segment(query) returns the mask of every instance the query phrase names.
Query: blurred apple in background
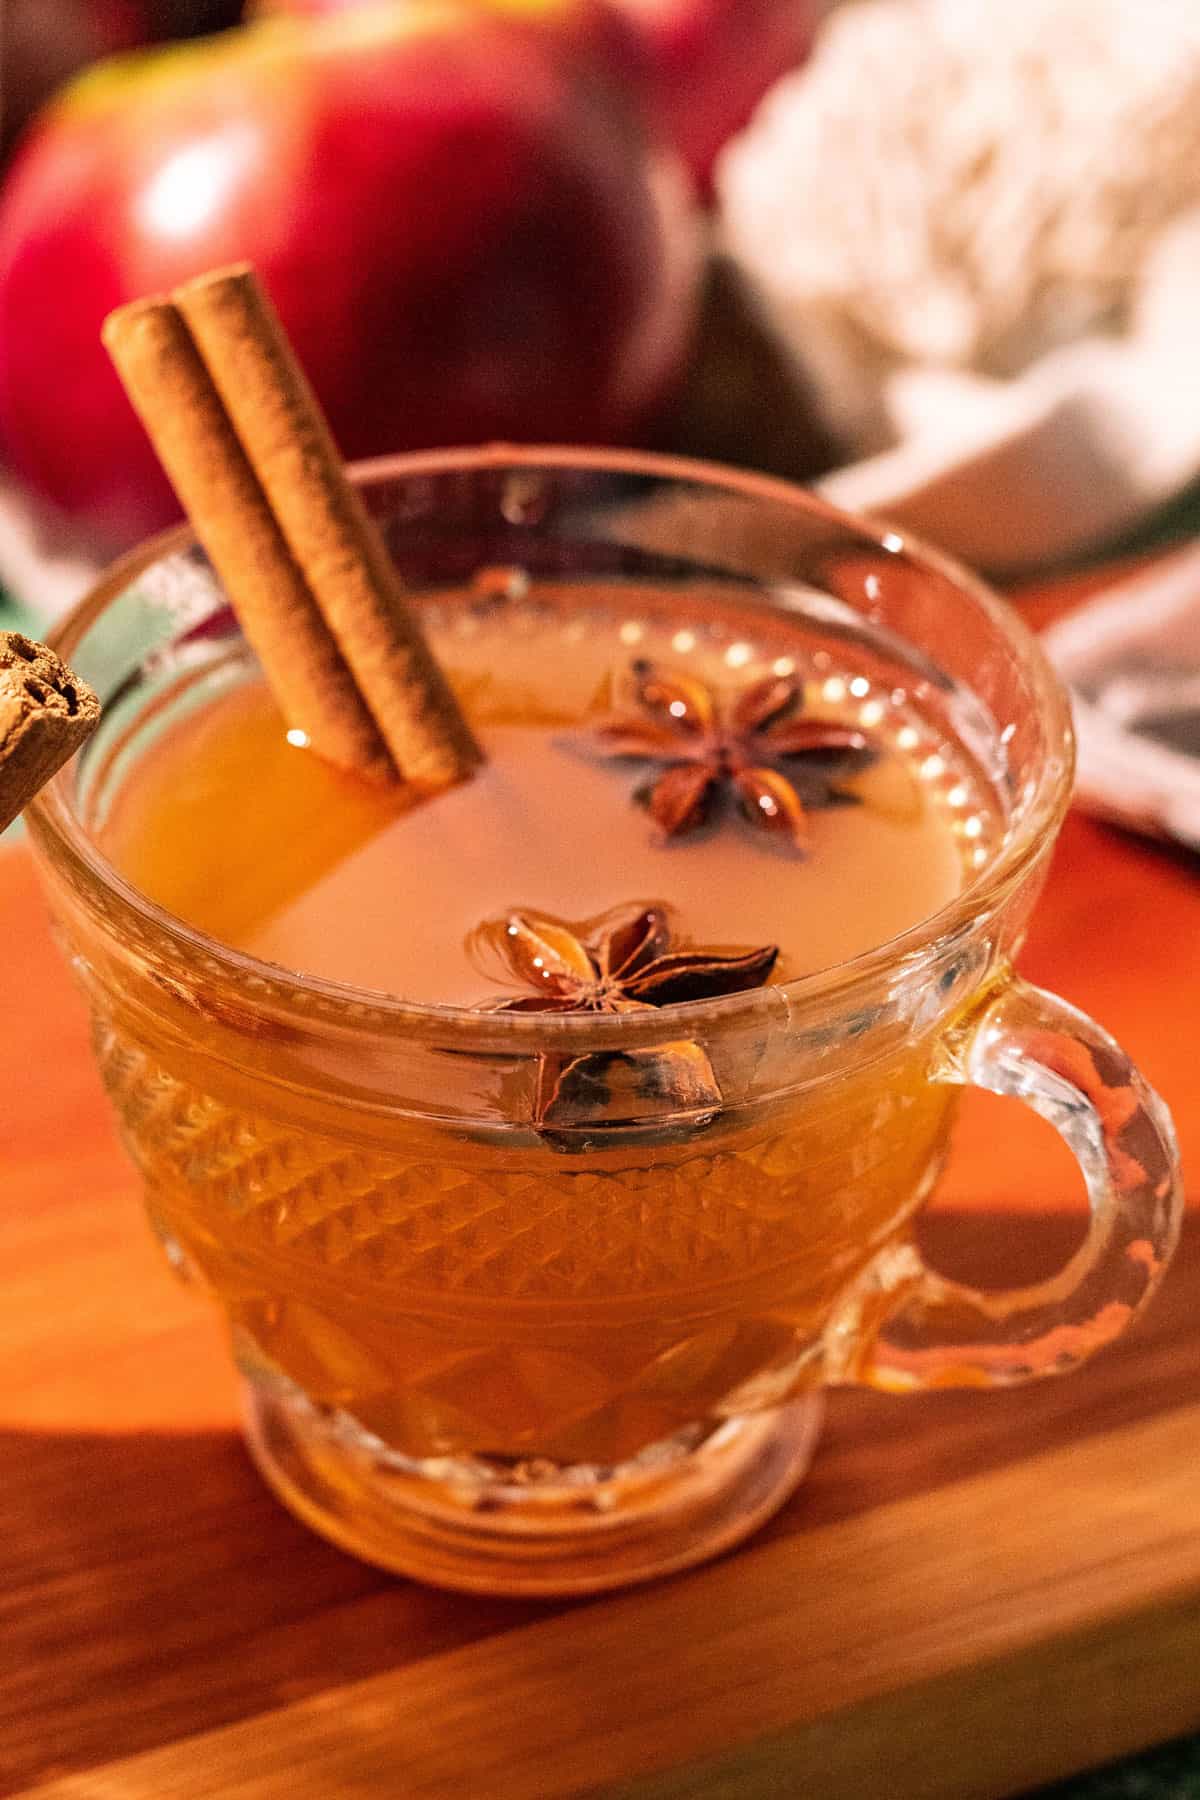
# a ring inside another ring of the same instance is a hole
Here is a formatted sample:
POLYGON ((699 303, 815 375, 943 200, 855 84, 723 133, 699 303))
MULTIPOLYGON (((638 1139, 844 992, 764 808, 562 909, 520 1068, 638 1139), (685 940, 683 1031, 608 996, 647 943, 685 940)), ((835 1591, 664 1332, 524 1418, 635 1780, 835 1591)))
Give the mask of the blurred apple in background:
POLYGON ((91 62, 114 53, 158 41, 201 35, 238 22, 242 0, 0 0, 0 155, 6 152, 27 122, 58 85, 91 62))
MULTIPOLYGON (((710 195, 713 163, 722 146, 746 124, 771 85, 806 59, 818 21, 830 0, 584 0, 573 9, 572 31, 611 56, 614 68, 636 89, 689 168, 701 194, 710 195)), ((288 13, 310 16, 348 10, 368 0, 247 0, 250 13, 288 13)), ((513 11, 532 17, 558 11, 557 0, 509 0, 513 11)), ((391 0, 401 10, 413 0, 391 0)))
POLYGON ((554 19, 575 13, 574 0, 524 7, 430 0, 419 5, 366 7, 319 19, 268 19, 198 42, 103 63, 64 91, 28 132, 0 195, 0 436, 8 463, 32 490, 113 543, 129 542, 178 512, 99 342, 100 321, 113 306, 233 259, 253 259, 272 294, 347 456, 492 438, 610 441, 635 436, 672 390, 687 352, 701 249, 687 181, 676 161, 650 149, 634 102, 599 60, 562 56, 554 19))
POLYGON ((706 196, 711 192, 712 167, 722 146, 746 124, 771 85, 806 59, 825 0, 612 0, 641 30, 648 55, 652 97, 663 125, 706 196))
MULTIPOLYGON (((639 89, 650 76, 646 37, 621 0, 466 0, 483 13, 546 32, 546 45, 555 45, 565 56, 608 63, 607 73, 639 89)), ((250 23, 271 17, 318 18, 371 6, 388 5, 397 13, 415 13, 427 8, 429 0, 244 0, 242 18, 250 23)))

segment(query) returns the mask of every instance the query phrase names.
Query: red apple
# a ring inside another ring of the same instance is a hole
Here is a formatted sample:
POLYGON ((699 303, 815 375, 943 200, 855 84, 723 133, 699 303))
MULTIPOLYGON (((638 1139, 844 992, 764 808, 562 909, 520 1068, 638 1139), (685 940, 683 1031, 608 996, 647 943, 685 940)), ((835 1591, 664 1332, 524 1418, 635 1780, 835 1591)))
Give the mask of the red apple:
MULTIPOLYGON (((559 45, 566 53, 606 61, 612 73, 639 81, 646 72, 645 38, 640 26, 626 12, 619 0, 525 0, 469 0, 482 13, 547 33, 545 43, 559 45)), ((359 9, 366 5, 388 5, 396 12, 420 12, 429 0, 244 0, 243 18, 250 22, 280 16, 316 18, 359 9)))
POLYGON ((713 163, 724 143, 745 126, 770 86, 806 59, 825 0, 610 0, 640 27, 648 53, 652 96, 665 130, 681 153, 702 192, 710 195, 713 163))
MULTIPOLYGON (((710 196, 713 163, 722 146, 746 124, 770 85, 806 59, 818 20, 830 0, 577 0, 567 32, 571 43, 609 56, 617 73, 642 95, 656 121, 683 156, 701 192, 710 196)), ((247 0, 257 13, 290 13, 310 16, 351 9, 367 0, 247 0)), ((562 14, 555 0, 508 0, 512 10, 529 16, 562 14)), ((400 9, 414 0, 391 0, 400 9)))
POLYGON ((99 342, 100 321, 112 306, 234 259, 253 259, 271 292, 347 456, 497 437, 611 441, 629 436, 657 410, 680 368, 689 335, 699 246, 685 178, 675 164, 651 154, 630 106, 592 70, 569 68, 546 33, 520 19, 452 0, 364 10, 314 21, 268 20, 201 42, 106 63, 70 87, 31 131, 0 198, 0 434, 10 463, 36 491, 114 541, 127 541, 175 515, 175 506, 99 342))

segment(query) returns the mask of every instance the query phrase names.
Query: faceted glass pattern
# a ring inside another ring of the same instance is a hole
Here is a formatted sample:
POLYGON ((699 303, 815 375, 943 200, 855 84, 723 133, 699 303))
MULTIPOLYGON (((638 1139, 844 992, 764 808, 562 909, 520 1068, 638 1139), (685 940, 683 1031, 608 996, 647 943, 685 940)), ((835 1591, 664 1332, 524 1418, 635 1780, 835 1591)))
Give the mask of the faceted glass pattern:
POLYGON ((573 1156, 538 1143, 511 1150, 411 1121, 395 1127, 396 1150, 359 1149, 231 1105, 173 1075, 104 1020, 95 1027, 96 1055, 160 1231, 227 1306, 245 1360, 349 1415, 404 1456, 481 1455, 618 1463, 686 1424, 780 1401, 820 1376, 816 1339, 838 1295, 922 1195, 944 1134, 953 1090, 925 1086, 911 1054, 847 1088, 838 1107, 775 1106, 754 1124, 720 1127, 658 1150, 573 1156))

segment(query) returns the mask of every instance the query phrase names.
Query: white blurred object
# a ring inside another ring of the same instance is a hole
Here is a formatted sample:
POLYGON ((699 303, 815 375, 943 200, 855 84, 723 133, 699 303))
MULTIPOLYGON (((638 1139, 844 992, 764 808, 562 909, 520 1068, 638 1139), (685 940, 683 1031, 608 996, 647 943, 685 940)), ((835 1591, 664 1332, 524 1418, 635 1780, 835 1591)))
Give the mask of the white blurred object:
POLYGON ((1200 473, 1200 5, 1183 0, 1019 0, 999 8, 973 0, 856 0, 829 17, 809 64, 774 88, 747 131, 727 149, 717 168, 721 239, 778 335, 814 383, 827 423, 859 459, 821 484, 838 504, 887 514, 985 568, 1011 570, 1070 555, 1127 527, 1200 473))
POLYGON ((41 516, 21 487, 8 478, 0 477, 0 582, 22 606, 29 608, 40 620, 52 621, 63 614, 83 596, 103 564, 65 524, 57 527, 41 516))
POLYGON ((1043 641, 1058 670, 1071 687, 1079 742, 1077 796, 1092 809, 1152 835, 1172 837, 1200 851, 1200 546, 1193 546, 1140 576, 1121 583, 1048 631, 1043 641))

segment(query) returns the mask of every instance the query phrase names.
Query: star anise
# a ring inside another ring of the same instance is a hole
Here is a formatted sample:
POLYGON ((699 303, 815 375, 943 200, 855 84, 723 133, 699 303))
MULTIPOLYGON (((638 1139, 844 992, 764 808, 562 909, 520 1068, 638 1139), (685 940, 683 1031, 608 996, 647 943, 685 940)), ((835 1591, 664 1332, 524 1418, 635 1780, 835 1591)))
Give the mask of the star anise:
MULTIPOLYGON (((662 907, 637 903, 619 907, 577 928, 517 910, 485 923, 473 935, 472 950, 496 953, 510 975, 536 989, 533 994, 482 1004, 493 1012, 612 1013, 645 1012, 676 1002, 712 998, 761 986, 771 974, 779 953, 774 945, 735 953, 706 949, 670 950, 670 924, 662 907)), ((715 1114, 722 1095, 709 1059, 698 1043, 675 1041, 646 1048, 594 1052, 578 1056, 542 1054, 532 1116, 539 1130, 566 1143, 579 1133, 616 1126, 637 1130, 689 1123, 692 1127, 715 1114)))
POLYGON ((775 946, 730 953, 710 949, 670 950, 670 927, 664 908, 636 903, 619 907, 577 928, 519 911, 485 922, 473 936, 474 949, 494 948, 514 978, 535 988, 533 995, 487 1004, 493 1011, 624 1011, 719 996, 759 986, 769 977, 779 954, 775 946))
POLYGON ((852 803, 855 797, 838 786, 835 778, 874 754, 867 734, 827 719, 798 717, 803 704, 803 683, 791 676, 768 676, 726 702, 698 678, 640 660, 632 666, 633 694, 639 713, 611 715, 592 728, 589 741, 605 755, 666 765, 634 793, 668 837, 697 830, 710 815, 715 799, 729 795, 752 824, 803 849, 807 844, 807 810, 816 807, 852 803))

